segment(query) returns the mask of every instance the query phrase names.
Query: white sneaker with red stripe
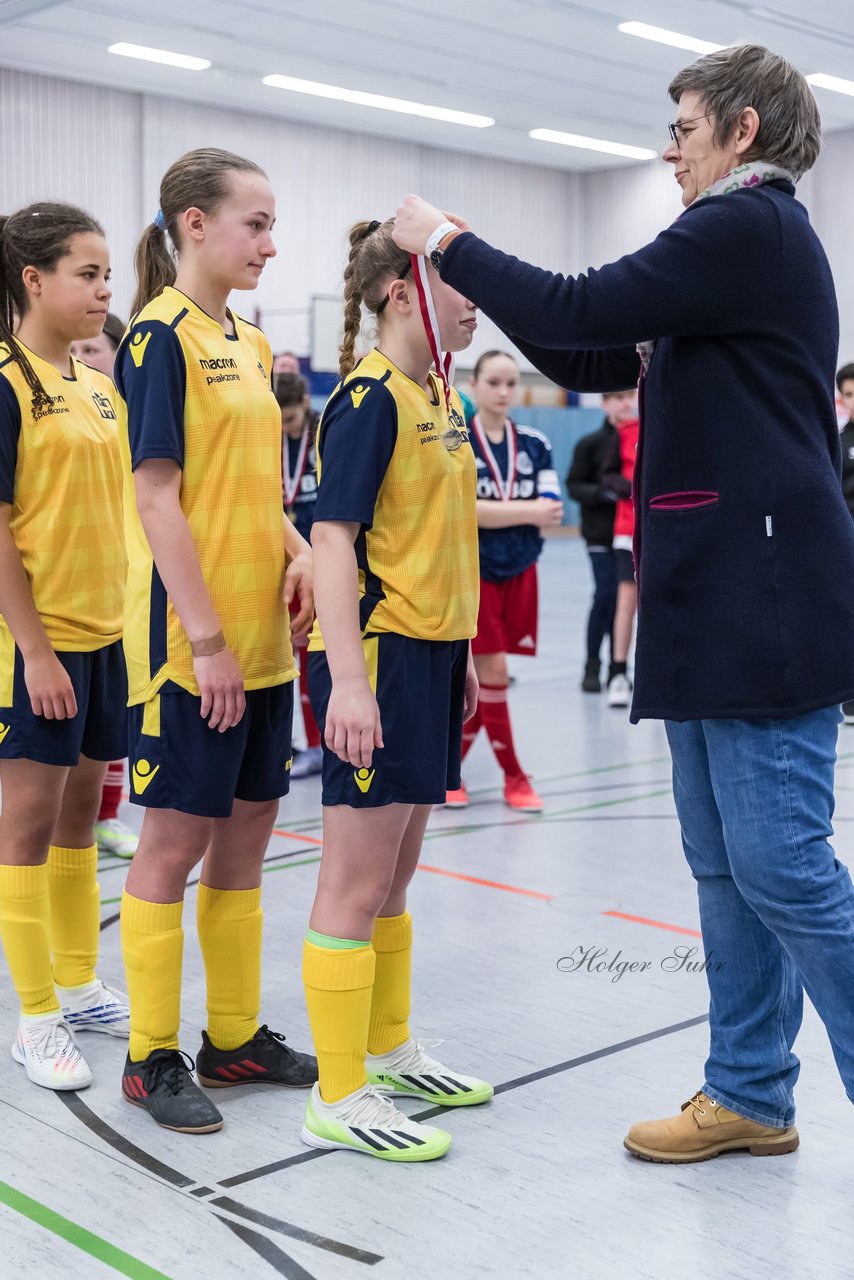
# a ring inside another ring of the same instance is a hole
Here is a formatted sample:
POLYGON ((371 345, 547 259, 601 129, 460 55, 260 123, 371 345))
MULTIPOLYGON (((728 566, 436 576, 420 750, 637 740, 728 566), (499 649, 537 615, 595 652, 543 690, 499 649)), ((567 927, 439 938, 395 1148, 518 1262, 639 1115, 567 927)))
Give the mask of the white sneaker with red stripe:
POLYGON ((92 1084, 93 1076, 76 1043, 73 1033, 60 1012, 41 1015, 21 1015, 15 1041, 12 1046, 11 1055, 14 1060, 24 1066, 31 1081, 39 1086, 59 1091, 82 1089, 92 1084))

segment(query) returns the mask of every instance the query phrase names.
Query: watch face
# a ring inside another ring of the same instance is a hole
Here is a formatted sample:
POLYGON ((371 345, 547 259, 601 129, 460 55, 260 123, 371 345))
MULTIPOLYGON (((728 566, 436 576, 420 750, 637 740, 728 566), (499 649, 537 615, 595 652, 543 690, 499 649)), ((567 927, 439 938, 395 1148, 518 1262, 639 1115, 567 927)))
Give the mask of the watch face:
POLYGON ((440 268, 443 255, 443 251, 437 248, 433 250, 430 256, 430 260, 433 267, 438 271, 440 268))

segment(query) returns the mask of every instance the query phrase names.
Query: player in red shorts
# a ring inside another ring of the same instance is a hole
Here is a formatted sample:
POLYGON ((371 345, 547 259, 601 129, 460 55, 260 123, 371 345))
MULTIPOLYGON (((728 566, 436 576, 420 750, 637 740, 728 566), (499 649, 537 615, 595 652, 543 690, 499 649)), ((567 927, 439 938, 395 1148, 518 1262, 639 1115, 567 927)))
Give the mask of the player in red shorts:
MULTIPOLYGON (((483 725, 505 778, 504 799, 510 807, 523 812, 541 812, 542 802, 516 757, 509 714, 507 653, 535 655, 537 643, 538 599, 536 563, 543 547, 542 529, 561 524, 563 508, 548 439, 535 429, 515 424, 507 415, 518 394, 519 372, 514 357, 495 349, 479 357, 471 384, 478 411, 470 424, 470 436, 478 467, 477 512, 479 535, 481 591, 477 634, 471 645, 480 686, 478 712, 463 727, 463 759, 483 725)), ((447 792, 447 807, 462 808, 470 802, 464 784, 459 790, 447 792)))

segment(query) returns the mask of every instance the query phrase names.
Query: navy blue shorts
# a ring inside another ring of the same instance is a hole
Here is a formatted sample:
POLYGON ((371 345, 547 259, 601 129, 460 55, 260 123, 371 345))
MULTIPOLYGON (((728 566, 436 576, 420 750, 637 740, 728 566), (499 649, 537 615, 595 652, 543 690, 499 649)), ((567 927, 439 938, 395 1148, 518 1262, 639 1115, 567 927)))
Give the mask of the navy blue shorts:
MULTIPOLYGON (((444 804, 446 791, 460 788, 461 751, 468 641, 431 641, 387 633, 365 637, 363 644, 368 671, 380 710, 384 748, 374 752, 371 769, 357 769, 340 759, 323 744, 322 801, 323 806, 346 805, 355 808, 372 808, 392 804, 444 804)), ((326 654, 322 650, 309 653, 309 688, 312 706, 323 739, 331 682, 326 654)))
POLYGON ((26 759, 55 766, 76 766, 81 755, 97 761, 121 760, 126 754, 127 673, 121 640, 91 652, 56 652, 57 657, 71 678, 78 709, 75 716, 64 720, 50 720, 34 713, 24 679, 24 663, 20 651, 10 643, 0 662, 0 700, 7 705, 0 706, 0 759, 26 759))
POLYGON ((200 697, 169 684, 150 701, 129 708, 130 802, 146 807, 172 809, 197 816, 219 818, 231 816, 234 799, 262 803, 288 794, 292 757, 293 683, 246 692, 246 710, 240 722, 222 734, 200 716, 200 697))

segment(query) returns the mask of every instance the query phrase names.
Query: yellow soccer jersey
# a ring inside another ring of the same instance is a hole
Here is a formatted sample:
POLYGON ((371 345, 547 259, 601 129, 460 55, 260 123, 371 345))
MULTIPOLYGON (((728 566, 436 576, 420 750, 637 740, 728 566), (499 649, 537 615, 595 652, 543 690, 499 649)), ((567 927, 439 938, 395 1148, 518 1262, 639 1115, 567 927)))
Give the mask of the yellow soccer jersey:
MULTIPOLYGON (((335 391, 324 412, 318 434, 318 495, 313 522, 330 521, 355 522, 361 526, 355 547, 359 572, 360 620, 363 633, 391 632, 415 638, 444 641, 472 638, 476 631, 479 596, 479 562, 476 514, 476 465, 458 398, 454 391, 448 413, 440 381, 432 376, 432 394, 407 377, 377 350, 373 350, 335 391)), ((323 648, 319 627, 315 627, 309 648, 323 648)))
POLYGON ((229 647, 239 662, 247 691, 285 683, 296 677, 287 609, 283 601, 285 561, 282 497, 281 414, 270 385, 271 356, 269 344, 258 328, 234 316, 236 334, 227 337, 220 325, 182 293, 168 286, 134 318, 116 359, 117 387, 127 406, 127 432, 122 443, 126 490, 126 526, 129 564, 125 619, 125 649, 128 665, 130 706, 150 699, 168 680, 198 696, 189 640, 162 583, 137 512, 132 472, 147 459, 173 459, 182 469, 180 501, 192 535, 204 579, 229 647))
MULTIPOLYGON (((36 608, 54 650, 92 652, 121 638, 126 563, 122 517, 122 489, 116 391, 110 377, 72 359, 73 375, 65 376, 24 347, 50 401, 50 407, 35 410, 31 391, 19 367, 5 347, 0 347, 0 501, 11 505, 10 529, 27 574, 36 608)), ((0 646, 6 648, 13 643, 4 622, 0 618, 0 646)))

